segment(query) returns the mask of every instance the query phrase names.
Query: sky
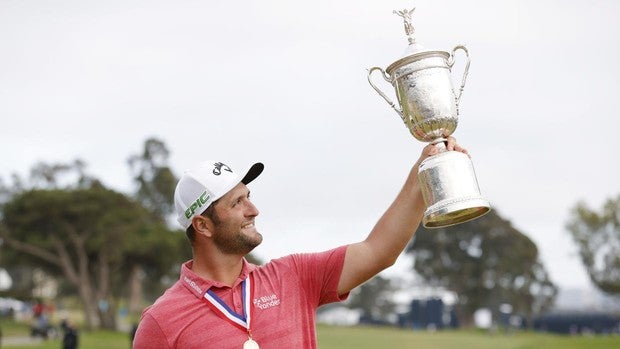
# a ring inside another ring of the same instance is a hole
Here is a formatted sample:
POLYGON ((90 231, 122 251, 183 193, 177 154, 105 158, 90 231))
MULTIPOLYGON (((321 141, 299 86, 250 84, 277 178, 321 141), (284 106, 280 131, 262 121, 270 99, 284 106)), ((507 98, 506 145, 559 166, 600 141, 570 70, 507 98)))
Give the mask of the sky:
MULTIPOLYGON (((459 107, 459 124, 453 136, 470 151, 481 191, 496 211, 537 244, 543 262, 553 282, 563 288, 592 288, 565 226, 571 207, 581 200, 593 209, 600 209, 605 200, 620 193, 620 174, 617 100, 620 95, 619 1, 528 0, 488 1, 317 0, 309 1, 263 0, 259 1, 61 0, 0 0, 0 176, 6 183, 13 172, 25 177, 36 162, 67 163, 79 158, 88 164, 87 171, 110 187, 130 194, 134 189, 126 162, 129 156, 140 152, 145 140, 153 136, 165 142, 171 152, 170 164, 177 175, 201 160, 214 159, 239 168, 260 160, 267 168, 251 186, 253 201, 261 211, 256 224, 265 239, 254 253, 266 261, 289 253, 319 251, 364 239, 400 189, 425 144, 414 139, 393 110, 367 83, 367 69, 376 66, 385 68, 402 56, 407 46, 402 19, 391 11, 416 8, 412 17, 417 41, 428 48, 450 52, 456 45, 466 45, 472 61, 459 107)), ((452 73, 455 86, 460 83, 466 59, 458 53, 452 73)), ((403 257, 386 273, 405 274, 411 262, 403 257)), ((387 95, 395 99, 392 85, 375 80, 387 95)))

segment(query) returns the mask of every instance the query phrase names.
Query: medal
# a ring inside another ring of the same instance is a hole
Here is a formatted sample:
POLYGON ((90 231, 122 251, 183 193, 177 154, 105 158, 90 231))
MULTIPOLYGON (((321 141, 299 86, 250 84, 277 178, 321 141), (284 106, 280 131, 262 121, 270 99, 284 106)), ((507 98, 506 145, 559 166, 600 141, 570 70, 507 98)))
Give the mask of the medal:
POLYGON ((243 349, 260 349, 258 343, 253 340, 254 339, 249 338, 243 345, 243 349))
POLYGON ((251 273, 242 283, 242 294, 243 314, 239 314, 235 312, 224 303, 213 291, 209 290, 205 293, 203 299, 210 308, 221 318, 225 320, 234 326, 244 331, 247 331, 249 338, 243 343, 243 349, 260 349, 258 343, 252 339, 251 332, 252 309, 253 287, 253 279, 251 273))

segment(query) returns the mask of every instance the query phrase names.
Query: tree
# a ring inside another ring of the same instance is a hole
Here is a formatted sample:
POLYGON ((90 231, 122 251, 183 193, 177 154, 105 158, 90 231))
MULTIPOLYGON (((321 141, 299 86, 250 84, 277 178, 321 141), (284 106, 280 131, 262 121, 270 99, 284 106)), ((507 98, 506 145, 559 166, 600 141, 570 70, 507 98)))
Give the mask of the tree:
POLYGON ((162 290, 177 280, 181 263, 191 258, 191 250, 184 234, 180 231, 173 231, 162 223, 157 223, 140 230, 135 234, 128 235, 123 242, 124 259, 122 284, 117 286, 119 290, 125 290, 128 303, 128 309, 130 313, 139 313, 142 309, 142 303, 144 299, 153 300, 162 294, 162 290))
POLYGON ((76 290, 83 303, 87 327, 97 327, 114 328, 115 300, 112 288, 112 278, 121 267, 123 262, 123 251, 122 246, 125 235, 136 234, 148 224, 148 213, 139 205, 121 194, 99 186, 94 186, 89 188, 69 190, 30 190, 20 194, 4 206, 3 224, 0 233, 7 245, 17 251, 32 257, 31 262, 37 262, 38 266, 55 275, 62 275, 76 290))
POLYGON ((620 194, 615 198, 608 198, 599 212, 593 211, 584 202, 579 202, 572 208, 566 228, 578 246, 580 257, 593 283, 601 290, 609 294, 620 294, 620 194))
MULTIPOLYGON (((131 155, 127 160, 136 188, 134 196, 145 207, 150 210, 154 219, 163 223, 174 210, 173 195, 177 179, 168 165, 169 151, 164 142, 156 138, 149 138, 144 142, 142 153, 131 155)), ((164 269, 170 265, 161 264, 166 262, 162 255, 152 254, 159 251, 162 246, 157 244, 162 241, 158 240, 151 241, 145 245, 143 240, 137 240, 135 244, 136 249, 132 250, 132 255, 128 260, 127 271, 129 272, 128 279, 128 307, 130 313, 136 313, 141 310, 140 303, 144 296, 145 282, 152 285, 153 276, 161 276, 168 272, 164 269)), ((148 287, 145 289, 158 290, 159 288, 148 287)), ((182 246, 175 246, 180 250, 182 246)))
POLYGON ((362 309, 362 318, 374 321, 385 320, 387 316, 393 313, 396 304, 391 300, 390 295, 394 289, 391 284, 390 280, 377 275, 369 280, 359 287, 352 291, 351 297, 348 303, 348 307, 352 309, 362 309))
MULTIPOLYGON (((76 187, 83 185, 98 183, 98 181, 84 172, 85 166, 83 161, 77 159, 70 163, 59 163, 51 164, 40 162, 32 166, 29 176, 26 180, 14 172, 11 176, 12 183, 7 184, 0 177, 0 208, 12 199, 16 195, 25 191, 29 188, 52 189, 58 189, 62 187, 76 187)), ((37 285, 34 274, 42 269, 37 267, 32 257, 17 252, 0 239, 2 267, 8 271, 13 281, 11 288, 3 293, 10 296, 20 298, 28 294, 34 295, 37 285)), ((0 210, 0 219, 4 211, 0 210)))
POLYGON ((141 154, 135 154, 129 157, 128 163, 137 187, 135 197, 159 219, 165 220, 166 217, 173 212, 173 193, 176 185, 177 179, 168 165, 169 152, 164 142, 155 138, 150 138, 145 141, 143 150, 141 154))
POLYGON ((501 218, 496 212, 492 212, 478 219, 451 227, 429 230, 420 225, 406 252, 414 256, 414 270, 432 286, 441 287, 455 292, 458 296, 457 311, 462 322, 470 325, 473 320, 473 313, 479 308, 488 308, 499 312, 499 306, 504 303, 512 304, 515 311, 529 317, 550 307, 558 290, 549 279, 546 271, 539 259, 537 247, 532 241, 512 226, 510 222, 501 218))
POLYGON ((0 211, 0 237, 3 243, 3 261, 9 261, 14 265, 28 265, 60 278, 63 283, 71 285, 82 301, 87 325, 91 328, 98 327, 114 328, 116 302, 127 288, 131 268, 127 267, 138 260, 147 265, 144 279, 149 282, 150 289, 158 294, 164 286, 161 282, 164 275, 176 274, 180 263, 188 258, 188 251, 183 234, 172 233, 162 221, 153 218, 152 212, 146 209, 138 202, 122 194, 103 187, 100 182, 83 174, 84 163, 74 162, 75 166, 37 164, 33 169, 30 179, 31 189, 20 180, 14 181, 19 184, 9 188, 2 186, 3 204, 0 211))

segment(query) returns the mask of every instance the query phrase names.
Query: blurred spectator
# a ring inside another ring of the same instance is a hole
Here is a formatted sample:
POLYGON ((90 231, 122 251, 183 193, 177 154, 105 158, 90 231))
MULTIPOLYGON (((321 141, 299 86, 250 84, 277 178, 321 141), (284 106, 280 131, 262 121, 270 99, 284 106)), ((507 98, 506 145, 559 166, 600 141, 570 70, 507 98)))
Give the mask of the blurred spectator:
POLYGON ((34 318, 37 319, 43 314, 44 308, 42 301, 37 299, 32 309, 34 318))
POLYGON ((44 339, 48 339, 50 334, 53 330, 53 329, 49 322, 47 315, 42 312, 39 316, 34 319, 34 322, 31 328, 31 337, 40 337, 44 339))
POLYGON ((62 319, 60 326, 63 332, 62 347, 64 349, 74 349, 78 348, 78 339, 79 337, 77 329, 66 319, 62 319))

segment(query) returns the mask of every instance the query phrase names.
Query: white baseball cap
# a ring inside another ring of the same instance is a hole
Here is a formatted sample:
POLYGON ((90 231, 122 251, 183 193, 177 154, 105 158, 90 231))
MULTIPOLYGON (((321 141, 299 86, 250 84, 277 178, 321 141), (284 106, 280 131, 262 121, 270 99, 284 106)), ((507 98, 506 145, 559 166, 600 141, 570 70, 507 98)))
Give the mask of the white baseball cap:
POLYGON ((240 177, 233 169, 224 163, 216 161, 204 161, 196 167, 185 172, 177 184, 174 195, 175 208, 178 222, 183 228, 187 229, 192 224, 192 218, 201 214, 215 201, 222 197, 239 183, 247 184, 259 176, 265 167, 262 163, 255 163, 246 171, 244 176, 240 177))

